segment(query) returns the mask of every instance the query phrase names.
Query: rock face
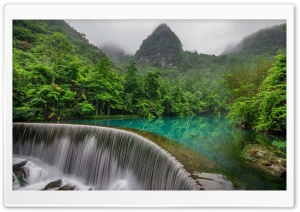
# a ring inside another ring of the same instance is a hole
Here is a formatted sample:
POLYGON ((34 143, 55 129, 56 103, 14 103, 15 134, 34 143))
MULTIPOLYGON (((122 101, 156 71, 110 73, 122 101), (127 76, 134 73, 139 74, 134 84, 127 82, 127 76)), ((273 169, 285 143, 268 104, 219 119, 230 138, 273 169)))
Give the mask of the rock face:
POLYGON ((165 24, 161 24, 154 30, 152 34, 147 37, 142 43, 139 50, 136 52, 135 56, 137 60, 143 63, 153 64, 160 66, 174 66, 180 64, 183 59, 183 54, 182 45, 180 41, 174 32, 165 24))

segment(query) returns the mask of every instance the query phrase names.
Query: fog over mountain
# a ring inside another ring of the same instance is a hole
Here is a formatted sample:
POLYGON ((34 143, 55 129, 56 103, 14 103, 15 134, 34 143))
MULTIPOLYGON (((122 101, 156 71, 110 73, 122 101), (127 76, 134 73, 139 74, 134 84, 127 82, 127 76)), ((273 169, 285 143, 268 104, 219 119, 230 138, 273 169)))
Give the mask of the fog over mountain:
POLYGON ((178 37, 182 43, 184 50, 194 51, 195 49, 198 53, 213 54, 220 55, 228 45, 234 45, 238 43, 246 36, 263 28, 279 24, 285 23, 285 20, 65 20, 78 31, 84 33, 91 43, 100 47, 113 43, 121 48, 128 54, 134 54, 139 48, 143 40, 147 38, 159 24, 166 23, 178 37))

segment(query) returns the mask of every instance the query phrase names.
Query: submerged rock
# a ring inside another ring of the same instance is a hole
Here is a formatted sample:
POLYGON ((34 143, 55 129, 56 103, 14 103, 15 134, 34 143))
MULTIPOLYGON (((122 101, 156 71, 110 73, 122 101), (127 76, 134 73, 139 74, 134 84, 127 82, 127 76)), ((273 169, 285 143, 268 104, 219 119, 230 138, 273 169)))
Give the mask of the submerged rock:
POLYGON ((21 163, 13 164, 13 172, 17 172, 22 170, 25 165, 26 165, 28 161, 24 160, 26 161, 19 162, 21 163))
POLYGON ((41 190, 47 190, 59 187, 62 185, 62 180, 59 179, 59 180, 51 182, 44 187, 45 188, 41 190))
POLYGON ((76 188, 76 186, 68 184, 62 186, 58 189, 56 190, 75 190, 76 188))
POLYGON ((75 190, 76 188, 76 186, 68 184, 64 185, 61 184, 63 184, 61 179, 60 179, 56 181, 53 181, 47 184, 44 189, 41 190, 47 190, 54 189, 58 191, 59 190, 75 190), (55 189, 56 188, 58 189, 55 189))
POLYGON ((27 163, 28 161, 24 160, 26 161, 19 162, 21 163, 13 164, 13 172, 14 176, 13 180, 16 180, 19 184, 21 187, 26 185, 27 184, 26 179, 28 177, 29 173, 28 174, 29 170, 24 167, 27 163))

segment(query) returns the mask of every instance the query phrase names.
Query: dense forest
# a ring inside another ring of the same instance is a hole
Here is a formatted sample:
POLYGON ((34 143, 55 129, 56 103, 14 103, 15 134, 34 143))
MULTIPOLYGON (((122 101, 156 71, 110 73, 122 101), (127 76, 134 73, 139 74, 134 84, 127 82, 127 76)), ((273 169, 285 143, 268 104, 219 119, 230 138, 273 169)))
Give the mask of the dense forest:
POLYGON ((235 46, 231 48, 227 48, 223 53, 224 54, 230 55, 237 54, 249 55, 250 54, 254 55, 263 54, 269 54, 273 55, 277 53, 278 49, 286 49, 286 35, 284 32, 286 31, 285 27, 287 25, 283 24, 278 26, 278 25, 268 28, 262 29, 257 32, 245 37, 245 38, 235 46))
POLYGON ((285 51, 286 25, 277 26, 254 33, 243 40, 237 47, 244 47, 219 56, 202 54, 183 50, 179 39, 165 23, 161 25, 143 41, 141 47, 134 56, 129 56, 122 53, 119 58, 109 58, 103 51, 89 43, 84 34, 78 32, 63 21, 53 21, 47 20, 39 21, 25 20, 13 21, 13 121, 39 121, 94 117, 113 115, 136 115, 151 118, 165 116, 189 116, 207 114, 226 115, 233 123, 245 128, 249 128, 274 134, 284 135, 286 131, 286 56, 285 51), (260 51, 250 50, 249 46, 254 47, 255 42, 264 48, 260 51), (271 39, 276 45, 263 44, 269 43, 271 39), (158 45, 160 41, 165 45, 158 45))

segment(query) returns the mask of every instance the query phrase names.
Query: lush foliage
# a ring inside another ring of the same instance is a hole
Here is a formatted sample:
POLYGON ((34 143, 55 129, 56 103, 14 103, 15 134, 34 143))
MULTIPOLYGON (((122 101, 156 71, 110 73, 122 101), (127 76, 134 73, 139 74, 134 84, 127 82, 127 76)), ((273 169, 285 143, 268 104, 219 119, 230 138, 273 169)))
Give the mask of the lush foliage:
POLYGON ((273 141, 272 143, 272 147, 273 145, 274 147, 283 151, 286 151, 286 141, 282 141, 281 140, 277 141, 273 141))
POLYGON ((246 37, 239 43, 235 46, 236 47, 226 49, 223 54, 242 54, 247 55, 251 54, 255 55, 269 53, 267 54, 275 55, 279 48, 280 49, 286 49, 286 24, 283 24, 279 26, 275 26, 268 28, 259 30, 259 31, 250 35, 246 37))
POLYGON ((268 75, 264 81, 257 96, 258 103, 259 107, 259 115, 256 128, 259 130, 280 133, 285 133, 286 125, 286 57, 285 53, 280 52, 276 57, 276 60, 273 66, 269 71, 268 75))
MULTIPOLYGON (((114 64, 102 54, 100 50, 88 43, 84 35, 77 32, 62 21, 14 21, 13 72, 13 88, 14 120, 57 120, 75 117, 98 116, 114 114, 136 114, 150 118, 165 115, 192 115, 206 113, 219 113, 225 110, 224 103, 224 98, 220 96, 218 89, 220 89, 218 82, 209 82, 213 78, 209 73, 205 74, 193 69, 180 70, 175 67, 168 70, 159 70, 149 67, 145 74, 141 74, 135 62, 129 62, 124 69, 116 69, 114 64), (187 72, 181 75, 177 72, 187 72), (190 78, 191 73, 194 77, 190 78)), ((164 32, 165 26, 158 30, 164 32)))
POLYGON ((231 97, 233 101, 230 106, 230 110, 228 116, 232 121, 239 124, 245 128, 254 128, 259 131, 266 131, 272 133, 285 135, 286 129, 286 58, 285 53, 281 51, 275 58, 275 60, 271 67, 267 64, 258 66, 254 72, 249 70, 240 76, 231 74, 228 74, 226 79, 225 84, 231 91, 231 97), (243 82, 243 78, 248 80, 243 82), (250 74, 255 72, 255 75, 250 74))
POLYGON ((118 62, 112 62, 101 50, 89 43, 84 34, 78 32, 63 21, 14 21, 13 26, 13 117, 15 121, 57 120, 73 118, 127 114, 125 115, 137 115, 150 118, 164 116, 189 116, 203 114, 218 114, 227 113, 232 123, 237 123, 246 128, 251 128, 272 133, 284 133, 286 117, 286 68, 284 52, 280 52, 274 61, 269 54, 261 55, 224 55, 220 56, 200 54, 196 52, 182 51, 180 40, 165 24, 161 25, 145 40, 135 57, 118 55, 118 62), (159 57, 164 66, 153 65, 151 61, 147 63, 140 63, 141 58, 153 59, 152 56, 159 57))
POLYGON ((79 33, 73 29, 63 21, 14 21, 13 32, 13 109, 13 116, 14 120, 44 120, 62 117, 69 117, 77 114, 77 106, 80 110, 79 115, 87 114, 92 108, 88 103, 84 97, 85 93, 81 83, 85 80, 90 69, 95 63, 106 56, 98 48, 88 43, 84 35, 79 33))

